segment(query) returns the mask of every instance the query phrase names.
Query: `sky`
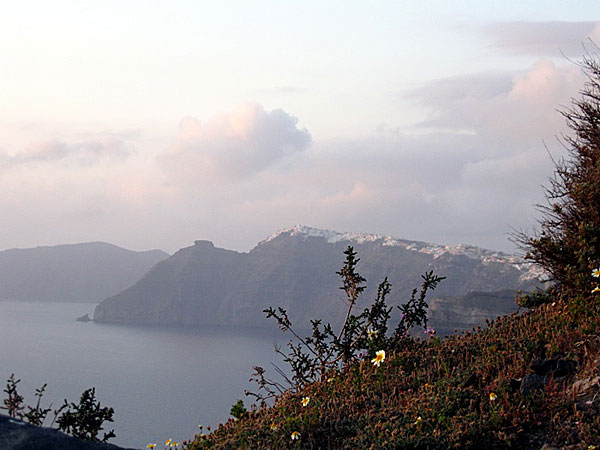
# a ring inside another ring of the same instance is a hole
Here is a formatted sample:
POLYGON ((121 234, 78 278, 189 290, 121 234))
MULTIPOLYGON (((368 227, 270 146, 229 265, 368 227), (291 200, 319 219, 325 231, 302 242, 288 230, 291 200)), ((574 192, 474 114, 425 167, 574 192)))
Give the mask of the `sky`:
POLYGON ((600 41, 600 4, 597 0, 553 1, 317 1, 59 1, 6 1, 0 19, 0 173, 1 249, 104 240, 133 250, 159 248, 171 253, 202 238, 222 247, 246 252, 275 231, 299 224, 339 231, 373 233, 450 245, 462 243, 511 252, 518 250, 508 237, 514 228, 533 232, 540 215, 534 206, 544 202, 543 188, 553 171, 553 161, 565 153, 559 137, 569 131, 558 111, 569 107, 586 80, 576 63, 600 41))

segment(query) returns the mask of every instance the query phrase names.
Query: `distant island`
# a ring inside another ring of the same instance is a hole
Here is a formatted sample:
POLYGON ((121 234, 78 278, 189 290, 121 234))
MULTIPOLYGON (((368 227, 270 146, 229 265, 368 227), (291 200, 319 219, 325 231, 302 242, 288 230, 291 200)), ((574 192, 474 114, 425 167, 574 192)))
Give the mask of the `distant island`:
POLYGON ((160 250, 138 251, 129 250, 104 242, 85 243, 51 246, 22 249, 12 249, 0 251, 0 300, 55 302, 81 302, 94 303, 116 294, 132 285, 160 260, 167 258, 168 254, 160 250))
POLYGON ((431 300, 431 323, 445 333, 483 323, 486 319, 510 313, 516 309, 514 296, 517 289, 528 290, 540 285, 541 271, 514 256, 466 245, 445 246, 372 234, 342 233, 303 226, 297 226, 274 233, 247 253, 217 248, 211 242, 198 240, 193 246, 182 249, 156 265, 140 280, 132 286, 100 303, 95 309, 94 320, 98 322, 147 324, 179 324, 197 326, 212 324, 259 327, 272 326, 264 317, 263 309, 276 304, 286 308, 299 326, 308 328, 313 317, 329 317, 334 324, 342 320, 341 295, 337 270, 341 267, 343 251, 348 245, 354 246, 360 258, 359 269, 367 279, 368 288, 362 297, 365 303, 374 297, 378 283, 386 276, 392 284, 391 305, 400 304, 408 298, 413 288, 421 284, 421 274, 430 270, 447 277, 431 300))

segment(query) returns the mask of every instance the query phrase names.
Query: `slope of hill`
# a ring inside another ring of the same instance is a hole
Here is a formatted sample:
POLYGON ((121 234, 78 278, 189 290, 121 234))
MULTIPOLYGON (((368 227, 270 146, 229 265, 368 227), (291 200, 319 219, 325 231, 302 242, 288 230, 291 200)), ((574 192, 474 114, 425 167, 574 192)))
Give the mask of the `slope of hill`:
MULTIPOLYGON (((285 307, 298 326, 306 328, 313 317, 329 317, 334 324, 343 320, 342 293, 338 288, 340 280, 334 269, 341 267, 345 248, 352 244, 361 259, 357 270, 368 280, 368 288, 362 296, 364 305, 375 296, 377 284, 386 276, 393 285, 390 305, 403 303, 421 280, 421 275, 430 270, 447 277, 434 294, 441 299, 465 295, 473 291, 487 292, 504 290, 503 299, 496 305, 493 297, 482 310, 487 311, 484 318, 506 312, 506 299, 514 306, 514 290, 530 289, 537 284, 540 273, 514 256, 467 246, 440 246, 376 235, 336 232, 298 226, 277 233, 260 243, 247 254, 216 248, 209 241, 196 241, 194 246, 182 249, 150 270, 147 275, 132 287, 104 301, 95 308, 95 320, 101 322, 136 323, 176 323, 189 325, 218 324, 249 326, 271 326, 264 319, 263 309, 272 305, 285 307)), ((482 317, 467 312, 479 322, 482 317)), ((474 323, 468 320, 465 327, 474 323)))
POLYGON ((25 249, 13 249, 0 251, 0 299, 6 300, 74 302, 97 302, 130 286, 140 279, 152 266, 169 255, 164 252, 156 250, 139 252, 129 250, 107 243, 94 242, 86 243, 41 247, 25 249))
POLYGON ((239 421, 229 420, 210 435, 199 435, 185 447, 191 450, 206 448, 256 448, 273 449, 296 448, 316 449, 359 448, 393 449, 399 448, 436 449, 460 448, 465 449, 499 448, 540 449, 592 449, 600 443, 600 297, 570 301, 556 300, 523 314, 511 314, 495 321, 486 329, 442 339, 434 338, 388 354, 379 367, 366 360, 348 367, 328 381, 311 384, 295 394, 288 392, 278 397, 274 405, 253 411, 239 421))
POLYGON ((95 442, 74 438, 54 429, 34 426, 19 420, 4 415, 0 415, 0 448, 3 450, 110 450, 133 450, 120 447, 107 443, 95 442))

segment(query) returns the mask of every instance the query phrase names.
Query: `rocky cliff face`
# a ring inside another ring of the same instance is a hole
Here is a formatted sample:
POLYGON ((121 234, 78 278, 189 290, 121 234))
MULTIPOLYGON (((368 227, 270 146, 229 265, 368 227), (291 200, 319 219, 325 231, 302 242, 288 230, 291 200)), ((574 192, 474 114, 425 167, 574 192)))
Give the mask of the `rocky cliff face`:
POLYGON ((159 250, 139 252, 124 249, 108 243, 96 242, 23 249, 11 249, 0 252, 0 300, 48 301, 69 302, 97 302, 109 296, 114 295, 138 281, 146 272, 159 261, 166 258, 168 254, 159 250))
POLYGON ((494 315, 496 310, 506 311, 506 294, 514 305, 514 289, 532 289, 540 274, 514 256, 467 246, 440 246, 376 235, 341 233, 304 227, 296 227, 276 233, 247 253, 240 253, 215 247, 208 241, 196 241, 194 246, 183 249, 154 267, 134 286, 100 303, 95 309, 95 321, 102 322, 157 324, 173 323, 191 325, 214 324, 249 326, 275 326, 265 320, 262 310, 269 306, 281 306, 287 309, 294 324, 307 327, 311 318, 324 318, 334 323, 342 322, 344 311, 343 293, 339 288, 341 281, 336 272, 342 267, 344 259, 343 251, 351 244, 361 257, 357 269, 368 281, 368 288, 363 294, 361 307, 369 303, 375 296, 377 285, 386 275, 393 286, 388 303, 394 305, 406 302, 413 288, 421 285, 421 275, 430 270, 447 277, 439 286, 431 299, 437 310, 443 311, 444 299, 465 295, 473 291, 488 292, 506 290, 501 304, 496 308, 497 298, 488 298, 490 304, 482 308, 494 315))

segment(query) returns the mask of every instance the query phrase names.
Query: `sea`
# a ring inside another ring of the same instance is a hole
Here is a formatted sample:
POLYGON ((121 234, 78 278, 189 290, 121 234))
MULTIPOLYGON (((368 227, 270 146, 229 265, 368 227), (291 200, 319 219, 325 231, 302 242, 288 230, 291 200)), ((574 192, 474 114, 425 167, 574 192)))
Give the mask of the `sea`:
MULTIPOLYGON (((279 331, 273 321, 271 329, 207 326, 192 329, 175 326, 135 326, 79 322, 75 319, 87 313, 91 316, 95 305, 87 303, 56 303, 0 301, 0 384, 3 389, 10 374, 21 380, 17 388, 27 404, 35 404, 35 389, 48 384, 40 406, 58 408, 65 400, 77 403, 82 391, 95 386, 96 396, 102 406, 114 407, 114 423, 105 423, 105 429, 115 429, 116 437, 108 441, 122 447, 145 449, 148 443, 160 444, 169 439, 180 441, 192 438, 199 430, 199 425, 214 427, 228 419, 231 406, 240 398, 248 406, 253 402, 243 394, 246 389, 256 390, 256 385, 248 382, 255 365, 272 368, 271 363, 281 364, 273 346, 274 342, 285 344, 288 338, 279 331)), ((49 426, 53 416, 50 412, 45 424, 49 426)))

